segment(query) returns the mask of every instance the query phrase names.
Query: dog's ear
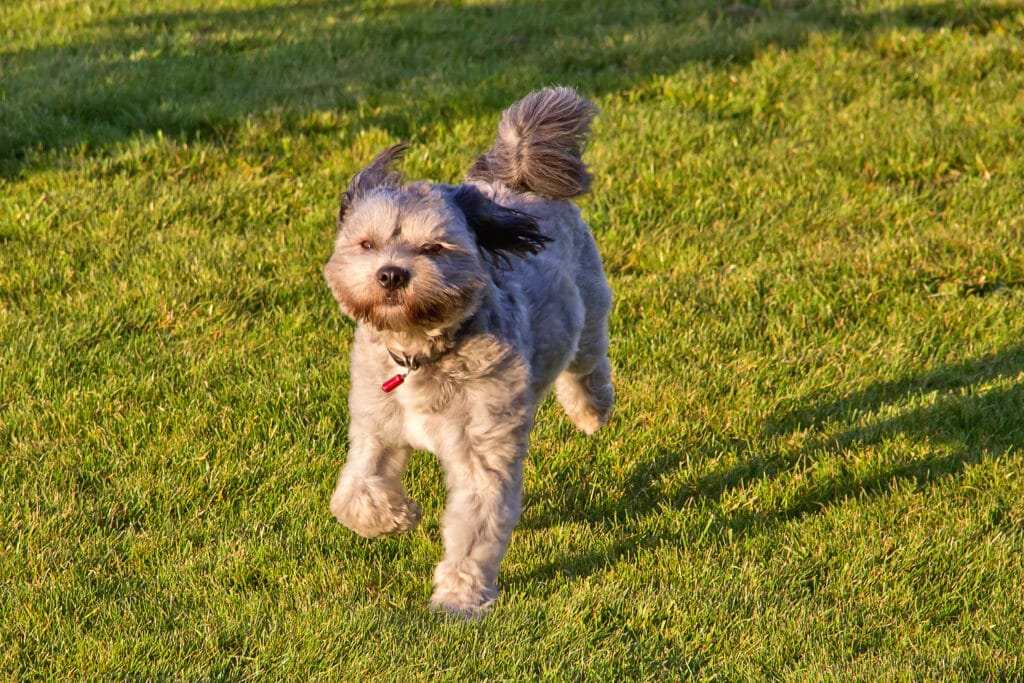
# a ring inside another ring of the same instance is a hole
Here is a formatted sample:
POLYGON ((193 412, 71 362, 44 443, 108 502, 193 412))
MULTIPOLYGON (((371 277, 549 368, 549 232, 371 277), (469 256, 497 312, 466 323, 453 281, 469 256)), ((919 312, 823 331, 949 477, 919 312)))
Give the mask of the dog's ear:
POLYGON ((504 265, 511 267, 511 256, 524 257, 528 254, 538 254, 552 239, 542 234, 534 217, 519 211, 498 205, 472 185, 461 185, 455 189, 453 196, 454 202, 465 215, 468 227, 475 234, 477 243, 481 250, 496 266, 504 265))
POLYGON ((369 165, 357 173, 351 181, 341 200, 337 218, 339 229, 346 214, 356 199, 377 187, 397 185, 401 183, 401 175, 390 170, 391 164, 400 159, 408 147, 407 143, 398 143, 378 154, 369 165))

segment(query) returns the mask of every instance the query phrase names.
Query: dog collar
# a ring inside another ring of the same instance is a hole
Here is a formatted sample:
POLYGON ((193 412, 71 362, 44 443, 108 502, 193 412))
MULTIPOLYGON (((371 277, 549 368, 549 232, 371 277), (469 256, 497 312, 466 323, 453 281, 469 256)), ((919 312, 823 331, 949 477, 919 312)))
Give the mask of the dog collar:
POLYGON ((389 347, 385 347, 394 362, 400 366, 407 368, 410 371, 418 369, 424 363, 428 361, 427 356, 423 354, 412 356, 397 353, 389 347))
POLYGON ((392 360, 398 365, 405 368, 405 372, 397 374, 386 380, 381 386, 383 393, 389 393, 405 382, 408 375, 423 366, 437 361, 449 353, 457 346, 460 339, 469 326, 471 318, 463 323, 453 336, 450 344, 438 353, 430 355, 426 354, 420 354, 413 356, 396 352, 389 347, 384 346, 392 360))
POLYGON ((419 363, 413 358, 403 355, 398 354, 386 347, 389 354, 394 362, 399 365, 406 368, 405 372, 397 374, 386 380, 381 386, 383 393, 389 393, 402 384, 410 372, 419 367, 419 363))
POLYGON ((406 371, 395 375, 384 382, 381 387, 383 392, 389 393, 402 384, 410 372, 414 371, 421 366, 421 356, 415 356, 411 357, 404 354, 398 354, 391 349, 386 347, 387 350, 393 361, 400 366, 406 368, 406 371))

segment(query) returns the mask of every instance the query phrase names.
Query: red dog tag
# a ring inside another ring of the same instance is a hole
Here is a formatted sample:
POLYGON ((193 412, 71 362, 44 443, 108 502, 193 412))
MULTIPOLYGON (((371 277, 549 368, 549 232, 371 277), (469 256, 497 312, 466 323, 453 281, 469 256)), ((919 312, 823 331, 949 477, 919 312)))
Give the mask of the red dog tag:
POLYGON ((398 374, 385 381, 382 385, 382 392, 389 393, 399 386, 404 383, 406 375, 404 374, 398 374))

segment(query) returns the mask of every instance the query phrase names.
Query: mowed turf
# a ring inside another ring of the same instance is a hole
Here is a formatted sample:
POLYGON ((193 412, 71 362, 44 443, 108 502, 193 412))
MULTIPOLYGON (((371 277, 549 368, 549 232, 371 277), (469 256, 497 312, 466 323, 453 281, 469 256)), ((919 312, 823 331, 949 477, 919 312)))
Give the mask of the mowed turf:
POLYGON ((0 4, 0 679, 426 680, 976 680, 1024 677, 1024 6, 1017 2, 435 2, 16 0, 0 4), (596 182, 581 206, 601 247, 616 300, 610 331, 619 404, 613 422, 594 439, 579 435, 550 400, 540 410, 526 473, 525 510, 503 566, 500 603, 486 618, 469 623, 428 612, 431 572, 441 553, 442 474, 429 454, 415 455, 406 483, 426 512, 421 526, 402 537, 364 541, 333 521, 326 506, 346 450, 348 358, 353 326, 338 312, 320 273, 332 246, 335 204, 348 179, 380 149, 402 139, 413 145, 403 167, 409 176, 454 183, 492 139, 501 109, 530 90, 549 84, 575 85, 602 109, 587 154, 596 182))

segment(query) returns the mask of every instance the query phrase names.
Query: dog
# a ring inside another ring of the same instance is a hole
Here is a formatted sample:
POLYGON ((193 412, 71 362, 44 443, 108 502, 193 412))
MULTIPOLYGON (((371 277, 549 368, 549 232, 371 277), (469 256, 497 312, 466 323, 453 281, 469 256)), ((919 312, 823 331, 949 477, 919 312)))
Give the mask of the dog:
POLYGON ((462 616, 478 616, 492 606, 498 595, 496 577, 521 511, 523 466, 538 404, 554 386, 557 399, 577 428, 590 435, 608 421, 614 402, 606 327, 612 299, 594 237, 571 199, 588 191, 592 179, 581 157, 596 107, 569 87, 551 87, 530 94, 503 112, 494 146, 477 159, 459 186, 405 181, 390 168, 407 147, 402 143, 386 149, 352 179, 339 204, 335 249, 324 267, 325 278, 342 311, 357 323, 351 353, 349 450, 329 506, 337 520, 364 538, 408 531, 420 521, 422 509, 408 497, 402 478, 413 449, 432 451, 446 471, 447 502, 441 523, 445 555, 435 571, 431 607, 462 616))

